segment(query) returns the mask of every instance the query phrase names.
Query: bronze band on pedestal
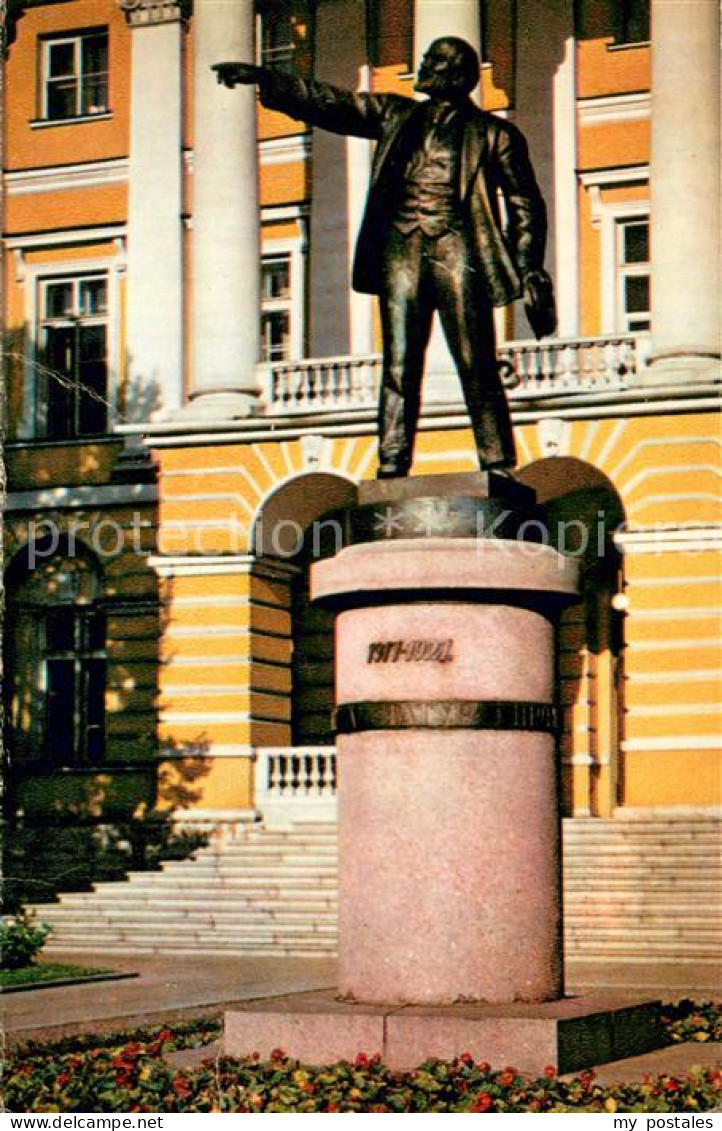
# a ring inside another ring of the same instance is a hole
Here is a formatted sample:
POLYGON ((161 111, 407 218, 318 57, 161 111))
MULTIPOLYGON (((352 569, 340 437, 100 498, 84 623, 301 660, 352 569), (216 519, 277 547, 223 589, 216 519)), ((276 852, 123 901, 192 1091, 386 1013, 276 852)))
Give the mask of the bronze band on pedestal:
POLYGON ((440 700, 429 701, 408 700, 392 702, 364 701, 340 705, 335 712, 337 734, 345 735, 367 731, 414 729, 454 729, 528 731, 556 734, 561 728, 561 710, 553 704, 526 701, 468 700, 440 700))
POLYGON ((526 494, 534 494, 514 483, 521 498, 484 498, 457 496, 442 497, 430 496, 384 501, 328 512, 319 526, 318 533, 321 540, 321 557, 338 552, 337 531, 341 529, 343 546, 362 543, 429 538, 500 539, 537 543, 548 543, 549 535, 543 510, 529 502, 526 494), (324 539, 328 541, 328 548, 323 547, 324 539))

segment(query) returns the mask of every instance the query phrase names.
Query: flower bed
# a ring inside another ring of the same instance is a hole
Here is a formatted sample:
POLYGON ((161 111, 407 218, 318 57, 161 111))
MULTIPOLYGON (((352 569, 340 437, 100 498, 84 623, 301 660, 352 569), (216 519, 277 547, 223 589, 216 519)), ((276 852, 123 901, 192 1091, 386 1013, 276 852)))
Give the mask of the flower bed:
MULTIPOLYGON (((257 1059, 208 1061, 196 1070, 180 1070, 163 1059, 169 1051, 204 1046, 220 1036, 220 1022, 206 1020, 106 1037, 72 1038, 46 1046, 30 1045, 11 1054, 4 1076, 4 1102, 10 1112, 390 1112, 631 1112, 699 1112, 712 1110, 720 1101, 722 1074, 714 1070, 696 1070, 686 1077, 658 1076, 634 1085, 600 1087, 593 1072, 584 1072, 570 1081, 560 1081, 551 1067, 543 1078, 530 1080, 509 1066, 496 1071, 464 1054, 452 1062, 433 1061, 408 1074, 392 1074, 376 1058, 360 1054, 353 1064, 344 1062, 327 1068, 307 1068, 277 1052, 270 1063, 259 1063, 257 1059)), ((720 1011, 707 1004, 682 1003, 667 1010, 666 1021, 671 1040, 710 1040, 720 1036, 720 1011)))

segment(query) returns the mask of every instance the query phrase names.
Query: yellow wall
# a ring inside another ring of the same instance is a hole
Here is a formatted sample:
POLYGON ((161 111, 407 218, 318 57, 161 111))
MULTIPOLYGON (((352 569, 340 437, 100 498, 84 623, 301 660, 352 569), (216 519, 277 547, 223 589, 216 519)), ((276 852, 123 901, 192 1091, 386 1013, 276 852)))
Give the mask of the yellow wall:
POLYGON ((130 33, 121 10, 114 0, 73 0, 70 18, 67 4, 51 4, 28 7, 18 22, 17 38, 10 48, 7 61, 5 126, 9 141, 6 153, 6 167, 12 170, 104 160, 127 155, 129 140, 128 78, 130 71, 130 33), (110 118, 78 124, 56 124, 32 128, 39 115, 38 89, 36 81, 38 38, 54 33, 107 25, 111 43, 109 85, 110 118))
MULTIPOLYGON (((713 638, 719 626, 714 609, 718 600, 718 566, 696 553, 689 556, 663 546, 657 554, 641 554, 631 547, 623 553, 624 595, 628 602, 623 660, 623 742, 660 741, 660 751, 622 751, 618 770, 620 803, 631 806, 714 804, 720 769, 717 752, 695 748, 718 733, 718 655, 713 638), (681 645, 657 652, 648 645, 661 640, 668 645, 678 639, 681 645), (679 676, 678 682, 657 678, 661 670, 679 676), (716 672, 690 678, 690 673, 714 668, 716 672), (679 749, 663 749, 671 740, 679 749)), ((233 664, 214 677, 227 685, 208 700, 218 712, 248 711, 248 721, 208 723, 204 732, 210 744, 234 742, 273 745, 290 742, 288 700, 291 627, 286 584, 258 577, 182 578, 186 603, 194 592, 204 600, 171 613, 170 625, 185 625, 187 635, 165 642, 168 656, 204 657, 214 633, 213 654, 233 655, 233 664), (239 596, 245 585, 245 605, 228 606, 229 593, 239 596), (208 607, 213 594, 226 603, 208 607)), ((608 477, 619 494, 629 530, 684 529, 719 518, 719 439, 714 420, 701 413, 571 422, 566 455, 582 460, 608 477)), ((298 442, 261 443, 163 449, 155 453, 163 468, 163 523, 206 522, 214 552, 249 553, 253 521, 264 501, 286 482, 306 471, 298 442), (237 523, 235 542, 217 525, 219 515, 231 515, 237 523)), ((475 464, 470 430, 422 431, 419 437, 414 472, 471 471, 475 464)), ((611 812, 614 768, 603 766, 567 769, 565 792, 580 807, 591 798, 596 811, 611 812)), ((375 440, 371 436, 334 439, 329 450, 329 471, 366 479, 375 473, 375 440)), ((522 468, 545 457, 538 427, 528 424, 517 429, 522 468)), ((592 659, 597 690, 612 678, 603 654, 592 659)), ((569 754, 576 752, 589 706, 581 701, 574 707, 573 726, 580 727, 569 754)), ((610 745, 596 721, 590 750, 610 745)), ((174 710, 183 700, 188 684, 175 680, 174 710)), ((208 670, 201 679, 206 692, 212 691, 214 674, 208 670)), ((193 728, 181 730, 188 739, 193 728)))

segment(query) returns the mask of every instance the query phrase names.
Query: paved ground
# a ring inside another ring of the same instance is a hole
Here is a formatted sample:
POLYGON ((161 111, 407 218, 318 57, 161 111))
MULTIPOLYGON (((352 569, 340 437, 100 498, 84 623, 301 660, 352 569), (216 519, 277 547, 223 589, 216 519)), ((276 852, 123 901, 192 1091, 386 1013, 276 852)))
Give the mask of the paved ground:
MULTIPOLYGON (((83 955, 82 964, 138 973, 137 977, 121 981, 41 989, 3 996, 0 1007, 3 1029, 11 1040, 41 1039, 84 1032, 97 1032, 205 1014, 217 1015, 233 1003, 334 986, 335 962, 323 959, 186 958, 109 957, 100 955, 83 955)), ((630 1000, 641 995, 673 1000, 682 997, 719 998, 722 987, 721 969, 708 966, 672 965, 665 967, 640 964, 602 967, 569 965, 567 979, 568 991, 609 988, 629 994, 630 1000)), ((601 1083, 638 1080, 646 1072, 683 1073, 695 1065, 720 1066, 720 1046, 690 1043, 598 1068, 601 1083)), ((201 1055, 214 1055, 212 1048, 201 1055)), ((53 962, 64 960, 54 954, 53 962)))
MULTIPOLYGON (((138 972, 138 977, 121 981, 41 989, 4 995, 0 1001, 0 1020, 8 1036, 24 1039, 110 1029, 206 1013, 220 1013, 222 1005, 299 991, 325 988, 334 985, 335 963, 319 959, 144 957, 124 957, 83 954, 83 966, 138 972)), ((53 953, 53 962, 78 963, 78 957, 53 953)))

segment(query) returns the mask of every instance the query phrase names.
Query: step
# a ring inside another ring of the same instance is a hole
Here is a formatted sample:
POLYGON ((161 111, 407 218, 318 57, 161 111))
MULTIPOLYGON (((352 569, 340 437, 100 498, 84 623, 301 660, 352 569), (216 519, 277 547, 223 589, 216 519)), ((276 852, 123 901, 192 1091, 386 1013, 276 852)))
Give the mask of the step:
POLYGON ((206 944, 215 949, 220 947, 241 952, 248 947, 258 948, 263 947, 282 946, 289 950, 299 947, 306 949, 332 950, 336 945, 337 934, 320 932, 294 935, 269 932, 265 933, 248 931, 243 933, 237 932, 225 934, 215 932, 211 940, 204 934, 183 933, 169 934, 162 936, 153 935, 113 933, 103 934, 92 941, 85 936, 69 933, 55 943, 52 949, 56 951, 75 950, 97 951, 99 945, 105 954, 106 946, 124 947, 128 950, 144 947, 155 947, 164 952, 170 948, 180 947, 202 949, 206 944))
POLYGON ((164 875, 172 883, 189 875, 202 879, 212 876, 251 876, 261 874, 265 876, 289 875, 298 876, 335 875, 337 870, 335 862, 319 864, 307 863, 286 865, 275 862, 271 864, 220 863, 200 861, 190 867, 186 866, 174 872, 165 869, 161 872, 148 872, 136 871, 130 872, 128 877, 131 883, 152 876, 164 875))
MULTIPOLYGON (((295 924, 335 923, 337 919, 336 907, 307 910, 287 910, 284 906, 270 912, 264 909, 252 910, 247 907, 231 908, 179 908, 162 909, 140 906, 115 911, 108 908, 70 909, 60 917, 55 917, 55 922, 61 922, 64 930, 67 923, 86 923, 94 931, 100 926, 107 925, 116 926, 120 924, 131 926, 136 923, 162 926, 166 923, 190 924, 201 923, 220 926, 229 923, 267 924, 284 923, 291 927, 295 924)), ((53 916, 46 916, 46 920, 53 926, 53 916)))
MULTIPOLYGON (((134 944, 130 950, 128 944, 118 943, 109 943, 104 946, 104 955, 125 957, 160 956, 166 957, 177 956, 265 958, 322 958, 331 959, 337 956, 336 948, 332 946, 301 945, 294 947, 275 945, 260 946, 254 943, 247 946, 200 944, 176 944, 159 946, 154 944, 134 944)), ((62 953, 70 955, 84 955, 94 953, 93 948, 86 946, 73 946, 69 945, 62 948, 62 953)))
MULTIPOLYGON (((161 948, 151 944, 140 946, 134 946, 131 956, 182 956, 225 957, 234 956, 248 958, 303 958, 316 959, 337 957, 335 948, 303 946, 292 948, 281 946, 258 947, 252 946, 241 948, 234 946, 194 945, 184 946, 180 944, 161 948)), ((129 957, 128 946, 108 944, 104 949, 104 955, 129 957)), ((92 948, 68 946, 62 950, 69 954, 84 954, 93 953, 92 948)))
MULTIPOLYGON (((167 895, 154 895, 151 902, 154 907, 165 910, 182 910, 191 907, 214 909, 233 908, 273 912, 280 906, 289 911, 322 911, 337 904, 336 893, 329 891, 325 897, 318 896, 318 888, 308 889, 309 895, 304 899, 286 897, 282 899, 272 898, 265 894, 254 897, 225 891, 205 890, 189 892, 184 899, 176 893, 167 895)), ((119 901, 104 893, 101 898, 99 894, 86 893, 87 897, 70 895, 63 896, 61 904, 42 905, 60 912, 73 910, 84 911, 94 909, 104 913, 110 907, 119 907, 119 901)), ((120 901, 125 906, 146 906, 152 899, 148 896, 143 900, 120 901)))
MULTIPOLYGON (((216 876, 212 885, 214 889, 232 890, 239 887, 244 890, 261 889, 266 891, 273 890, 317 889, 337 886, 337 878, 335 874, 321 876, 288 874, 277 875, 272 878, 255 874, 247 877, 226 877, 216 876)), ((174 879, 156 874, 137 875, 133 883, 126 886, 105 882, 95 885, 94 892, 101 893, 116 894, 112 889, 124 888, 132 899, 136 893, 148 891, 152 892, 193 890, 199 886, 209 887, 207 876, 199 882, 189 877, 174 879)), ((119 898, 124 897, 117 891, 119 898)))
POLYGON ((314 845, 291 846, 284 848, 268 848, 264 846, 239 845, 228 849, 206 851, 193 859, 165 861, 163 866, 164 870, 175 871, 189 864, 209 863, 213 864, 229 862, 233 863, 239 860, 264 866, 268 862, 295 864, 306 864, 310 861, 324 863, 337 858, 337 850, 335 846, 324 848, 314 845))

